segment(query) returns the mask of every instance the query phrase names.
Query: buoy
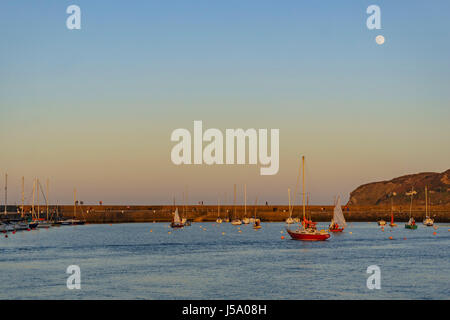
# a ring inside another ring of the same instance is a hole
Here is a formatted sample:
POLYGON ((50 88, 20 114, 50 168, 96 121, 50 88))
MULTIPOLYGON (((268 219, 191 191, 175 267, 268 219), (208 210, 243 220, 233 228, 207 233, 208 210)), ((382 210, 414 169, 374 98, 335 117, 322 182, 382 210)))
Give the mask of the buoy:
POLYGON ((406 237, 403 239, 406 240, 406 237))
POLYGON ((16 232, 17 231, 13 231, 12 234, 15 234, 16 232))
MULTIPOLYGON (((31 231, 30 227, 29 229, 28 227, 27 231, 31 231)), ((449 231, 450 231, 450 230, 449 229, 449 231)))
POLYGON ((169 232, 168 230, 168 234, 171 234, 170 230, 169 232))
POLYGON ((281 235, 281 239, 284 239, 286 237, 282 236, 281 235))
POLYGON ((149 231, 152 232, 152 230, 149 231))
POLYGON ((393 237, 391 236, 388 238, 391 240, 393 240, 393 237))
POLYGON ((350 234, 352 234, 351 230, 349 233, 350 234))
POLYGON ((435 232, 433 232, 433 235, 437 235, 437 233, 435 232))
POLYGON ((241 233, 243 231, 240 230, 237 232, 241 233))
POLYGON ((280 231, 281 234, 283 234, 283 231, 280 231))
POLYGON ((5 234, 5 238, 8 238, 8 236, 9 235, 5 234))
POLYGON ((225 232, 222 232, 222 235, 225 235, 225 232))

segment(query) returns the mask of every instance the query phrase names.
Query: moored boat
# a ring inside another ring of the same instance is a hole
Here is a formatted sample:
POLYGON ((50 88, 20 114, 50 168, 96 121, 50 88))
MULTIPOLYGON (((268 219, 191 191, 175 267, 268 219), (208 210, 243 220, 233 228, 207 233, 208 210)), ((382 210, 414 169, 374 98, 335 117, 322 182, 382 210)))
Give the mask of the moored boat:
POLYGON ((322 241, 326 240, 330 238, 330 234, 325 230, 317 230, 315 221, 314 223, 311 219, 306 219, 305 194, 305 179, 304 166, 305 158, 303 155, 302 160, 302 179, 303 189, 303 219, 302 226, 295 230, 291 230, 287 226, 286 230, 293 240, 312 241, 322 241))
POLYGON ((338 197, 334 208, 333 218, 329 227, 329 231, 334 232, 342 232, 346 226, 346 222, 343 213, 340 201, 340 197, 338 197))
POLYGON ((184 226, 184 225, 181 220, 179 216, 178 209, 177 207, 173 215, 173 219, 170 225, 171 228, 183 228, 184 226))
POLYGON ((417 192, 412 189, 411 191, 406 193, 406 195, 411 197, 410 207, 409 214, 409 221, 405 224, 405 228, 414 230, 417 229, 417 225, 414 218, 412 217, 412 213, 413 197, 417 192))

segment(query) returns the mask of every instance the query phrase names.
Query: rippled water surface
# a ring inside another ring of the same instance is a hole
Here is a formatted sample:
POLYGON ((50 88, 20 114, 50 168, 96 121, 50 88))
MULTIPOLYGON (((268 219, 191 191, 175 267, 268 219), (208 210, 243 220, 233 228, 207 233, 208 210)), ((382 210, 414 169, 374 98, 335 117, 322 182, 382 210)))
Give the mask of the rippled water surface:
POLYGON ((248 225, 237 227, 230 224, 196 223, 181 230, 170 230, 167 223, 138 223, 128 224, 69 226, 10 234, 8 238, 0 237, 0 299, 7 299, 374 299, 450 299, 450 225, 438 223, 438 230, 420 225, 417 230, 405 230, 402 223, 393 230, 387 226, 384 232, 374 223, 351 223, 345 231, 324 242, 305 242, 290 240, 283 223, 263 223, 262 230, 254 230, 248 225), (81 270, 81 290, 69 290, 66 285, 67 275, 66 270, 69 265, 78 265, 81 270), (378 265, 381 270, 381 290, 369 290, 366 285, 367 277, 366 268, 371 265, 378 265))

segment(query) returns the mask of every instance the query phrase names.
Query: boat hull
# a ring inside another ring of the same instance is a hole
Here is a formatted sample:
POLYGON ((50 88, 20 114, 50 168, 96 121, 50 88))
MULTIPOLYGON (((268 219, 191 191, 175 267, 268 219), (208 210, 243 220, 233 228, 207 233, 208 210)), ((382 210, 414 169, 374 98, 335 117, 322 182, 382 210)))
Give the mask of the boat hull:
POLYGON ((292 239, 296 240, 307 241, 324 241, 330 238, 330 234, 326 233, 313 233, 315 234, 310 233, 306 233, 294 231, 287 229, 288 234, 290 235, 292 239))
POLYGON ((417 229, 417 225, 411 225, 405 224, 405 228, 408 229, 413 229, 413 230, 417 229))

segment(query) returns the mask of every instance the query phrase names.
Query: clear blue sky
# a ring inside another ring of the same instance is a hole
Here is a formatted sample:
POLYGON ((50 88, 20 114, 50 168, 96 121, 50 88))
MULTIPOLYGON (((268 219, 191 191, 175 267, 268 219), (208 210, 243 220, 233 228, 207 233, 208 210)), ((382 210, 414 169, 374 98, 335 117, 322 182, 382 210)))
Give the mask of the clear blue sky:
POLYGON ((84 202, 129 203, 171 202, 173 194, 179 199, 187 184, 191 200, 215 203, 218 195, 231 197, 233 183, 247 184, 250 196, 278 203, 287 201, 287 187, 295 187, 300 155, 305 154, 308 161, 308 185, 313 203, 329 203, 337 193, 346 199, 351 190, 363 183, 420 171, 444 171, 450 167, 450 58, 450 2, 444 1, 248 1, 7 1, 0 2, 0 174, 9 172, 12 203, 20 200, 20 176, 26 176, 28 199, 33 177, 50 178, 54 199, 70 203, 74 186, 84 202), (192 130, 192 120, 203 120, 205 127, 226 128, 280 128, 280 170, 277 176, 260 177, 258 167, 187 167, 175 167, 170 160, 170 133, 180 126, 192 130), (82 30, 66 29, 66 8, 71 4, 80 5, 82 13, 82 30), (366 9, 371 3, 381 6, 382 30, 368 30, 366 9), (386 41, 381 47, 374 42, 379 33, 386 41))

